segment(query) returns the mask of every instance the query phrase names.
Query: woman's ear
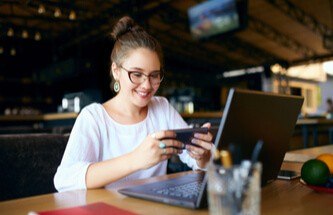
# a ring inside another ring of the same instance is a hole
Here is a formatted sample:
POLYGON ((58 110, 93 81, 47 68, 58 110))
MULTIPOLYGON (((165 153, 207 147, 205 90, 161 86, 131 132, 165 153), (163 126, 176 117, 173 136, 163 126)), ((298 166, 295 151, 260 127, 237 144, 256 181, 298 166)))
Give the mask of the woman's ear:
POLYGON ((118 68, 116 64, 116 63, 113 62, 111 66, 111 69, 112 75, 115 80, 119 80, 118 76, 120 75, 118 74, 119 72, 118 68))

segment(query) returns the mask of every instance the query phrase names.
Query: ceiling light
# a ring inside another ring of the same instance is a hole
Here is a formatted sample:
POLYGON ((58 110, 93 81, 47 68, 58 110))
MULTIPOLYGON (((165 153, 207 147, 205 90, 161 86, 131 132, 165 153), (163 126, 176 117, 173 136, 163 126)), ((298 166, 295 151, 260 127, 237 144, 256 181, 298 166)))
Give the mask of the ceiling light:
POLYGON ((4 48, 2 47, 0 47, 0 54, 3 54, 4 52, 4 48))
POLYGON ((40 32, 36 32, 34 38, 36 41, 40 41, 41 40, 41 36, 40 32))
POLYGON ((71 10, 69 16, 70 21, 71 20, 75 20, 76 18, 76 14, 74 10, 71 10))
POLYGON ((56 8, 54 12, 54 17, 60 17, 61 15, 61 10, 58 8, 56 8))
POLYGON ((279 64, 274 64, 273 66, 272 64, 270 68, 272 72, 276 74, 280 72, 282 69, 281 65, 279 64))
POLYGON ((41 14, 45 13, 45 9, 44 5, 40 4, 42 5, 39 5, 38 9, 38 13, 41 14))
POLYGON ((327 80, 327 75, 324 71, 323 68, 322 63, 308 63, 310 64, 297 65, 289 67, 287 71, 287 75, 290 77, 295 77, 295 78, 311 80, 315 81, 324 82, 327 80))
POLYGON ((22 38, 27 39, 29 35, 27 31, 25 30, 23 30, 22 33, 22 38))
POLYGON ((323 66, 323 70, 328 74, 333 76, 333 61, 327 61, 322 64, 323 66))
POLYGON ((7 36, 10 37, 14 36, 14 30, 11 28, 9 28, 7 32, 7 36))
POLYGON ((11 48, 10 53, 11 56, 15 56, 16 54, 16 49, 15 48, 11 48))

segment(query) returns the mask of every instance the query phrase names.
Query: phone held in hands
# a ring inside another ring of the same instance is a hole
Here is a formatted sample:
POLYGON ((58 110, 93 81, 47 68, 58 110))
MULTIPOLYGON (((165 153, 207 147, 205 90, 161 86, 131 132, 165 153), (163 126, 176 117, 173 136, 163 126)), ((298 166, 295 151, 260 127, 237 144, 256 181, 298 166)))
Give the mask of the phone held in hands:
POLYGON ((181 142, 185 144, 185 145, 187 144, 196 145, 192 143, 191 142, 194 137, 194 134, 197 133, 207 134, 209 130, 207 127, 203 127, 199 128, 194 128, 178 129, 171 130, 174 131, 176 134, 175 140, 176 139, 181 142))

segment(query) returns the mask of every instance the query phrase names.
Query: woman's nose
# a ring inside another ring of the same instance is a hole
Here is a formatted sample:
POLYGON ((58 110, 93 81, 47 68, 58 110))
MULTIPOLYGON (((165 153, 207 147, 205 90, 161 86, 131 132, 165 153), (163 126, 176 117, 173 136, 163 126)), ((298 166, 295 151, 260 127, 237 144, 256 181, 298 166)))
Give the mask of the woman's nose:
POLYGON ((145 76, 144 79, 144 81, 140 84, 146 87, 148 89, 150 89, 152 87, 149 77, 145 76))

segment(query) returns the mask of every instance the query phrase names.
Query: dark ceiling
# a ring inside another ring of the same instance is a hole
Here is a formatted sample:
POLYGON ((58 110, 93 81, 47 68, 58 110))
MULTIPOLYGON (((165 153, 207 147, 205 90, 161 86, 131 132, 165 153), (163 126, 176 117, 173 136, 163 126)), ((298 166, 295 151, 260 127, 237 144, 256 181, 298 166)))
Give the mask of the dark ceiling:
POLYGON ((176 0, 144 1, 128 0, 124 1, 84 0, 71 1, 55 0, 0 0, 0 7, 0 56, 2 68, 9 68, 11 63, 15 62, 14 57, 29 58, 36 47, 44 47, 43 53, 38 54, 40 58, 64 52, 80 45, 106 36, 117 19, 126 14, 132 16, 161 42, 167 57, 176 59, 187 64, 204 65, 207 70, 227 70, 280 62, 288 63, 289 65, 308 62, 312 60, 325 60, 333 57, 333 49, 325 48, 323 44, 323 38, 327 35, 332 35, 333 23, 332 0, 248 0, 248 24, 245 29, 228 36, 220 36, 204 41, 198 41, 193 39, 189 31, 187 12, 188 8, 202 2, 193 0, 180 1, 176 0), (71 21, 68 17, 73 9, 77 17, 71 21), (58 18, 54 16, 55 9, 60 8, 61 14, 58 18), (28 38, 22 40, 22 34, 25 29, 28 34, 28 38), (11 56, 10 50, 16 45, 15 57, 11 56), (45 12, 37 13, 41 4, 45 7, 45 12), (39 33, 41 37, 40 42, 33 39, 39 33), (8 36, 8 30, 12 29, 13 36, 8 36), (48 51, 53 53, 44 53, 48 51))

